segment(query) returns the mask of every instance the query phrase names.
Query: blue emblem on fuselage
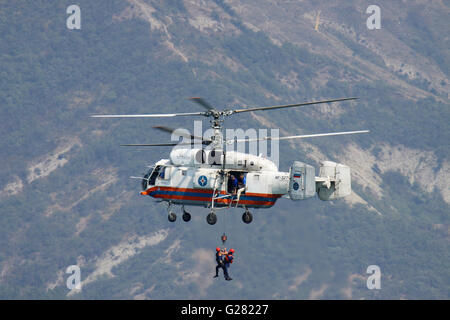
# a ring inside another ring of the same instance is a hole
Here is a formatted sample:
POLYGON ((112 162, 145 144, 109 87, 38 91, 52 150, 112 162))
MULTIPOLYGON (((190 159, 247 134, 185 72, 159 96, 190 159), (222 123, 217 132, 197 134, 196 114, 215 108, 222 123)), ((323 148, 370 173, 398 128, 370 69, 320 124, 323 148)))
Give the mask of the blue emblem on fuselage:
POLYGON ((208 181, 206 176, 203 175, 199 177, 198 180, 198 184, 203 187, 206 186, 207 182, 208 181))
POLYGON ((294 190, 298 190, 299 188, 299 184, 296 182, 293 183, 293 188, 294 190))

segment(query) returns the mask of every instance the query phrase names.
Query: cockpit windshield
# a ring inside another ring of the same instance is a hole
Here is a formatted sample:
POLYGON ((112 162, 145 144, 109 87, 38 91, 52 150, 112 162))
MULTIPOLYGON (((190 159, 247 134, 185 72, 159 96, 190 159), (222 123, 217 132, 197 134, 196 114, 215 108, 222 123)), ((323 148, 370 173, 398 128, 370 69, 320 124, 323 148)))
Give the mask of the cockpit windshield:
POLYGON ((161 166, 151 166, 149 170, 144 176, 142 182, 142 189, 145 190, 149 187, 147 186, 151 186, 155 185, 155 182, 159 172, 161 168, 161 166))
POLYGON ((145 190, 147 189, 149 178, 155 167, 153 167, 155 166, 151 167, 147 173, 143 176, 142 183, 142 190, 146 191, 145 190))

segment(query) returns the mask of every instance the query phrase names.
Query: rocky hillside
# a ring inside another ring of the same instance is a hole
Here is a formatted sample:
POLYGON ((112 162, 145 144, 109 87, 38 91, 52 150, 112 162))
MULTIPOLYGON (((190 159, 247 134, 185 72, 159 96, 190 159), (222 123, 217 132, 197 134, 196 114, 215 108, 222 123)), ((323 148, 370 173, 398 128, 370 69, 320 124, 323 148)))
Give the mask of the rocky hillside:
POLYGON ((368 30, 365 1, 192 0, 174 1, 140 0, 77 1, 81 9, 81 30, 68 30, 66 9, 72 1, 1 2, 0 7, 0 120, 0 157, 0 246, 0 298, 127 299, 422 299, 449 298, 450 280, 450 189, 447 182, 450 177, 450 103, 449 4, 443 1, 380 2, 381 30, 368 30), (318 165, 321 160, 339 161, 352 167, 353 195, 341 201, 323 202, 317 198, 295 203, 282 198, 272 209, 255 211, 253 224, 243 225, 240 210, 220 211, 215 227, 205 224, 206 209, 190 208, 192 222, 168 223, 165 207, 139 195, 140 183, 128 177, 142 174, 148 165, 168 155, 170 149, 124 149, 119 144, 167 141, 170 137, 151 129, 156 123, 193 130, 193 124, 182 119, 156 121, 145 119, 130 120, 92 119, 88 115, 102 113, 195 112, 199 109, 185 98, 201 95, 220 109, 237 105, 264 106, 339 97, 356 96, 359 100, 284 111, 257 112, 229 119, 225 125, 231 128, 280 128, 280 135, 370 129, 371 134, 346 137, 332 137, 280 143, 280 170, 287 170, 294 159, 318 165), (214 249, 225 231, 237 253, 230 283, 214 278, 214 249), (76 264, 81 268, 82 291, 68 291, 66 267, 76 264), (366 289, 367 267, 374 264, 381 268, 381 290, 366 289))

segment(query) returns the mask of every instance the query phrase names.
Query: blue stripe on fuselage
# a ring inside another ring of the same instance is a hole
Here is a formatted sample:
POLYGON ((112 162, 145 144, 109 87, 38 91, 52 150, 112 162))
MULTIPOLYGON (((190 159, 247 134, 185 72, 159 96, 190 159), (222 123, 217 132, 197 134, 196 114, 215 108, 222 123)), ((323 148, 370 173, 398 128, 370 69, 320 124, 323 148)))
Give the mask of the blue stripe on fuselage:
MULTIPOLYGON (((204 197, 205 199, 209 199, 212 197, 212 193, 196 192, 171 191, 161 190, 155 190, 149 194, 150 196, 165 195, 176 195, 181 196, 200 197, 204 197)), ((248 196, 244 194, 240 196, 240 200, 259 201, 268 201, 273 202, 277 200, 277 197, 270 197, 252 196, 248 196)), ((233 199, 236 199, 236 196, 234 196, 233 199)), ((223 199, 227 199, 229 198, 225 198, 223 199)))

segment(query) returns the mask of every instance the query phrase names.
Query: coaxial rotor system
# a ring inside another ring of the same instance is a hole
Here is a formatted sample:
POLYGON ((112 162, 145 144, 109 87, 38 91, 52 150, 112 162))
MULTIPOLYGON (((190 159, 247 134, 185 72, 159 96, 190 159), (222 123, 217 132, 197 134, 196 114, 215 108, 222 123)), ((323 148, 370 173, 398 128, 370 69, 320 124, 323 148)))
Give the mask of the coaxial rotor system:
MULTIPOLYGON (((210 139, 183 133, 169 127, 163 126, 155 126, 154 128, 165 132, 174 133, 191 139, 191 141, 201 141, 202 146, 207 146, 211 144, 216 148, 223 148, 224 144, 259 141, 266 140, 278 140, 301 139, 315 137, 347 135, 351 134, 368 133, 369 130, 350 131, 300 135, 294 135, 274 138, 270 137, 227 140, 223 139, 221 122, 227 117, 236 114, 257 111, 265 111, 298 107, 302 107, 320 104, 353 100, 359 99, 355 97, 351 97, 316 101, 311 102, 263 107, 244 107, 236 109, 230 109, 218 110, 201 97, 194 97, 189 99, 205 109, 205 111, 197 112, 158 114, 127 114, 105 115, 93 115, 94 118, 164 118, 190 116, 202 116, 211 118, 211 125, 214 130, 214 134, 210 139)), ((167 143, 139 144, 125 144, 122 146, 136 146, 140 147, 155 146, 168 146, 191 145, 191 143, 183 142, 169 142, 167 143)))

